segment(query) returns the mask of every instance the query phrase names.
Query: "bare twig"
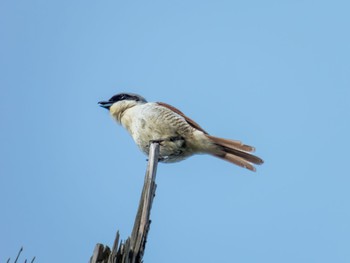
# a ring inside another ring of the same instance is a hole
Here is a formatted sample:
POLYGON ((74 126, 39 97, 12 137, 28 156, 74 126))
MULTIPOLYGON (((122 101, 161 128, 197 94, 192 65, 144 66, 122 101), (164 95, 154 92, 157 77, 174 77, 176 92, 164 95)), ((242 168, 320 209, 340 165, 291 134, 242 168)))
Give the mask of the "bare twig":
POLYGON ((159 143, 153 142, 150 146, 148 166, 147 167, 144 183, 138 209, 131 236, 124 242, 119 242, 119 231, 118 231, 111 251, 108 246, 105 246, 101 244, 96 244, 93 255, 90 260, 90 263, 141 263, 144 251, 150 224, 150 214, 156 187, 155 181, 159 154, 159 143))
MULTIPOLYGON (((14 263, 18 263, 17 262, 23 250, 23 247, 21 247, 14 262, 14 263)), ((9 259, 6 261, 6 263, 10 263, 11 258, 7 258, 9 259)), ((34 257, 31 262, 32 263, 34 262, 35 258, 36 257, 34 257)), ((27 259, 25 259, 24 263, 27 263, 27 259)))
POLYGON ((18 260, 20 255, 23 250, 23 247, 20 248, 22 249, 20 249, 16 258, 14 262, 15 263, 17 263, 18 260))

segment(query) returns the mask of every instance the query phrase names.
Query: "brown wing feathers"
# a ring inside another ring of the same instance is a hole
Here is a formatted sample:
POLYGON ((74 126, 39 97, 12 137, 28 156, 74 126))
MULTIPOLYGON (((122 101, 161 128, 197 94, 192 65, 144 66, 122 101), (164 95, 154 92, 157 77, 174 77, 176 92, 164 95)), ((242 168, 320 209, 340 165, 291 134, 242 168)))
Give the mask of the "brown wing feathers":
POLYGON ((161 102, 157 102, 157 104, 164 107, 169 109, 183 117, 185 119, 187 123, 196 129, 201 131, 205 133, 206 134, 208 134, 201 126, 194 121, 188 117, 178 109, 168 104, 161 102))

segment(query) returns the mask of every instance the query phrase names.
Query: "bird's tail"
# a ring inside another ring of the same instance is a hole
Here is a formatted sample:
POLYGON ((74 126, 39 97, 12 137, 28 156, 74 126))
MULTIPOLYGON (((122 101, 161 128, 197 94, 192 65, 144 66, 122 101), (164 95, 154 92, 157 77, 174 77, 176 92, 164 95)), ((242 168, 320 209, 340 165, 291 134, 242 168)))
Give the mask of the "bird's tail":
POLYGON ((211 152, 212 155, 221 159, 228 161, 237 165, 248 169, 252 171, 256 170, 253 164, 259 165, 263 163, 262 159, 250 153, 255 151, 254 147, 244 144, 239 141, 225 139, 207 135, 207 136, 214 144, 218 146, 218 150, 214 152, 211 152))

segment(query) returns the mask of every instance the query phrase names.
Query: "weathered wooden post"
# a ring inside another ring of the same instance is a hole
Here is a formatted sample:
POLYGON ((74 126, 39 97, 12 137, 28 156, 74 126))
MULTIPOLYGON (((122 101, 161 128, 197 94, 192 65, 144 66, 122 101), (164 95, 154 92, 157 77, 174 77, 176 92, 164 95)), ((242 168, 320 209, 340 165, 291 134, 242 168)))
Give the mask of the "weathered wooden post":
POLYGON ((113 245, 112 250, 107 246, 100 244, 96 245, 92 256, 89 262, 92 263, 141 263, 144 251, 150 224, 150 214, 154 196, 155 196, 156 185, 155 181, 159 154, 159 143, 154 142, 150 144, 149 158, 145 178, 139 205, 133 228, 131 236, 124 242, 119 242, 119 231, 118 231, 113 245))

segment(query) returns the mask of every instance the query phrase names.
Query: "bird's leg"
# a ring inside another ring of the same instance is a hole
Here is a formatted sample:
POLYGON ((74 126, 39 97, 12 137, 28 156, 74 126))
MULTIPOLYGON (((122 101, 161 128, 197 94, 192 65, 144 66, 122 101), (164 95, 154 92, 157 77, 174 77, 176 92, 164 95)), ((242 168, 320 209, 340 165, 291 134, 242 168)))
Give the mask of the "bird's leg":
POLYGON ((180 140, 184 140, 185 139, 181 136, 172 136, 172 137, 161 139, 154 140, 150 140, 150 144, 153 143, 158 143, 161 147, 162 143, 162 142, 168 141, 173 142, 180 140))
POLYGON ((173 142, 181 140, 183 140, 185 139, 181 136, 172 136, 174 137, 170 137, 169 140, 169 141, 173 142))
MULTIPOLYGON (((176 143, 178 141, 183 141, 184 143, 184 138, 181 136, 170 136, 172 137, 164 138, 165 139, 150 140, 149 144, 156 143, 157 143, 161 146, 166 147, 163 143, 165 142, 169 142, 176 143)), ((163 162, 161 161, 165 161, 170 158, 168 157, 170 156, 162 156, 160 157, 159 157, 158 161, 163 162)))
POLYGON ((166 141, 163 139, 158 139, 156 140, 150 140, 149 142, 150 146, 152 143, 159 143, 157 144, 162 145, 162 142, 166 141))

